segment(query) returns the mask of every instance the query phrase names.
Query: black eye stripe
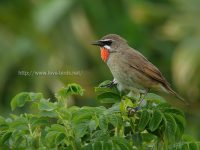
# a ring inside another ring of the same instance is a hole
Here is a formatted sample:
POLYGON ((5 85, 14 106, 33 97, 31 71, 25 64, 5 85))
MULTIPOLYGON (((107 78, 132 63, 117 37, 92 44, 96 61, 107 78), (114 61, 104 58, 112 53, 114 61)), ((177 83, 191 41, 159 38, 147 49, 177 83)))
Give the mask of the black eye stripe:
POLYGON ((108 41, 102 41, 100 42, 104 45, 108 45, 109 47, 112 43, 112 41, 110 40, 106 40, 108 41))

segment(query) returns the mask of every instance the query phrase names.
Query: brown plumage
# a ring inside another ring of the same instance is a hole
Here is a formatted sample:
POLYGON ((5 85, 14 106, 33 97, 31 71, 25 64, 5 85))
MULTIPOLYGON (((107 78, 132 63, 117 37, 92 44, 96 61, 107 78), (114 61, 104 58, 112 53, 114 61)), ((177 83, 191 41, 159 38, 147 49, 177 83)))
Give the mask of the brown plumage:
POLYGON ((167 81, 161 73, 157 67, 156 67, 150 62, 139 52, 132 48, 127 44, 126 40, 115 34, 110 34, 103 37, 103 38, 98 41, 94 42, 93 45, 96 45, 100 46, 101 50, 105 50, 106 49, 109 54, 105 59, 105 56, 103 57, 109 68, 114 77, 115 81, 118 85, 119 90, 130 90, 137 91, 144 94, 148 92, 150 88, 151 89, 167 93, 173 95, 179 99, 183 101, 185 100, 181 97, 173 90, 172 89, 167 81))

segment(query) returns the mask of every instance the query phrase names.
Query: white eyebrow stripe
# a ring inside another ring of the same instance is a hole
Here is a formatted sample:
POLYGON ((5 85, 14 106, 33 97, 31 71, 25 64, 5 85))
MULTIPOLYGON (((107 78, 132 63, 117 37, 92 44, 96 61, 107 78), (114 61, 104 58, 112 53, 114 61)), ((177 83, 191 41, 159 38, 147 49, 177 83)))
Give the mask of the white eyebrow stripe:
POLYGON ((103 40, 99 40, 103 42, 106 41, 114 41, 111 39, 105 39, 103 40))

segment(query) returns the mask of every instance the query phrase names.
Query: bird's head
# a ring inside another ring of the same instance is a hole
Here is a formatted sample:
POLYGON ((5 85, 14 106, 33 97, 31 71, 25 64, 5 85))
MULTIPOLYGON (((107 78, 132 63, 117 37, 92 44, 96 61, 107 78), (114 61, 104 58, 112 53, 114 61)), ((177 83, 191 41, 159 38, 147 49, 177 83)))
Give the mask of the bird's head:
POLYGON ((118 35, 114 34, 109 34, 107 35, 106 35, 99 40, 97 41, 92 42, 92 45, 95 45, 100 47, 101 53, 101 57, 105 63, 108 59, 110 55, 111 54, 116 52, 120 50, 121 49, 120 47, 124 45, 127 45, 127 41, 118 35))

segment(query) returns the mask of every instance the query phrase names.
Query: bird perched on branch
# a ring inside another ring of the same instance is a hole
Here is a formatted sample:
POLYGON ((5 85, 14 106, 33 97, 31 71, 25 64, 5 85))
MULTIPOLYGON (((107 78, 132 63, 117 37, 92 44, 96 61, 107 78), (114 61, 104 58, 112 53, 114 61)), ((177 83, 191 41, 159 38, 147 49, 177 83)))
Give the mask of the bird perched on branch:
POLYGON ((114 34, 108 34, 100 39, 100 40, 93 42, 92 45, 95 45, 100 47, 102 60, 107 64, 114 78, 114 79, 111 84, 117 84, 117 86, 120 91, 125 90, 136 91, 141 94, 146 95, 149 91, 151 89, 158 91, 163 92, 176 97, 178 99, 182 101, 184 101, 184 99, 180 96, 172 89, 167 81, 161 73, 157 67, 156 67, 149 61, 139 52, 132 48, 128 45, 127 41, 118 35, 114 34))

